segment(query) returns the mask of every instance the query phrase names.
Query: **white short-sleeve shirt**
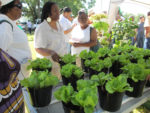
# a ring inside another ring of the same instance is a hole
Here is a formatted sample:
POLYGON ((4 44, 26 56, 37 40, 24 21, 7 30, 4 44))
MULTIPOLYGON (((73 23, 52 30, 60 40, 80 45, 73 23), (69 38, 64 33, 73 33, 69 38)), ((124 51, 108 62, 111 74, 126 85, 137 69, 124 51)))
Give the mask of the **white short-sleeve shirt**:
POLYGON ((0 14, 0 20, 6 20, 10 22, 13 26, 13 30, 11 26, 11 25, 5 22, 4 21, 1 25, 0 23, 0 48, 1 48, 14 58, 20 62, 18 63, 24 63, 28 60, 26 59, 31 59, 32 56, 31 53, 29 46, 27 37, 23 30, 22 30, 17 26, 15 22, 9 19, 6 15, 0 14))
MULTIPOLYGON (((65 31, 71 29, 72 25, 72 23, 66 18, 62 15, 61 16, 59 21, 61 26, 64 32, 65 31)), ((65 39, 67 43, 69 40, 70 37, 71 39, 71 32, 67 33, 69 34, 65 34, 67 38, 65 39)))
POLYGON ((65 36, 61 27, 59 23, 57 23, 57 25, 58 31, 54 29, 48 24, 46 20, 45 20, 36 28, 35 32, 35 36, 34 38, 35 44, 34 42, 35 48, 43 48, 50 49, 56 52, 57 54, 62 55, 66 54, 67 52, 67 48, 66 44, 67 45, 65 41, 65 36))
POLYGON ((18 75, 18 76, 20 80, 24 79, 24 77, 27 77, 29 73, 28 72, 26 69, 27 63, 29 61, 27 60, 32 58, 31 52, 29 46, 27 37, 23 30, 22 30, 15 24, 17 23, 9 19, 6 15, 0 14, 0 20, 6 20, 10 22, 12 24, 13 28, 13 30, 11 26, 11 25, 5 22, 4 21, 1 25, 0 23, 0 48, 1 48, 11 56, 17 60, 21 65, 21 71, 18 75))
MULTIPOLYGON (((68 41, 72 42, 81 43, 86 43, 90 42, 90 27, 89 25, 86 29, 82 30, 84 29, 81 29, 80 25, 78 25, 73 29, 72 34, 72 38, 68 41)), ((90 47, 76 47, 72 46, 71 49, 71 54, 74 55, 74 54, 79 55, 81 51, 82 52, 84 50, 85 50, 89 51, 90 49, 90 47)))

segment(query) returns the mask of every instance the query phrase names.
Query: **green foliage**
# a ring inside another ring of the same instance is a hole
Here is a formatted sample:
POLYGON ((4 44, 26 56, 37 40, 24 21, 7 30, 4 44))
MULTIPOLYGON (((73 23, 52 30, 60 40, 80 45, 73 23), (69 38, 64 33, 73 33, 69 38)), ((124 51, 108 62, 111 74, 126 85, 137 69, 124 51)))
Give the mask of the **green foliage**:
POLYGON ((128 77, 132 79, 133 81, 138 82, 140 79, 142 81, 146 79, 146 76, 150 73, 149 69, 145 69, 145 64, 137 64, 129 63, 129 64, 123 67, 122 69, 124 73, 128 75, 128 77))
POLYGON ((118 23, 116 23, 112 29, 112 38, 116 39, 115 40, 115 44, 118 45, 124 45, 125 43, 129 44, 130 42, 129 41, 129 37, 134 37, 136 34, 135 29, 138 28, 138 25, 130 19, 126 18, 122 21, 118 21, 118 23))
POLYGON ((66 64, 71 63, 75 63, 76 61, 76 55, 73 55, 73 56, 70 54, 65 54, 62 58, 61 56, 61 60, 66 64))
POLYGON ((96 84, 92 81, 88 80, 78 80, 77 82, 78 92, 76 92, 74 91, 72 86, 70 86, 70 84, 67 86, 63 86, 54 93, 55 98, 64 102, 67 103, 71 102, 74 105, 80 106, 84 108, 84 112, 87 113, 93 113, 94 111, 94 109, 98 101, 97 90, 96 84))
POLYGON ((94 58, 90 60, 86 60, 85 62, 85 66, 90 68, 98 72, 100 72, 104 67, 103 61, 98 59, 99 58, 94 58))
POLYGON ((91 21, 92 19, 93 24, 92 24, 96 30, 97 32, 97 36, 100 37, 100 42, 103 47, 109 47, 110 43, 110 33, 108 33, 109 24, 108 24, 106 20, 107 18, 108 17, 104 14, 94 14, 96 15, 92 15, 90 18, 91 21), (104 37, 101 37, 102 36, 104 37))
POLYGON ((32 61, 28 61, 30 62, 30 66, 29 64, 27 68, 28 70, 31 69, 38 69, 36 68, 41 69, 47 69, 52 68, 52 64, 50 60, 45 58, 39 59, 41 58, 38 58, 32 61))
POLYGON ((71 102, 75 105, 76 105, 80 106, 84 108, 84 112, 87 113, 93 113, 94 111, 95 106, 97 105, 98 99, 97 92, 97 88, 95 87, 91 88, 87 87, 73 94, 71 102))
POLYGON ((74 90, 72 86, 70 84, 67 86, 63 86, 56 91, 54 93, 55 98, 58 100, 63 101, 65 103, 71 102, 72 95, 74 94, 74 90))
POLYGON ((100 57, 98 58, 102 57, 109 56, 111 50, 109 48, 105 47, 103 48, 99 48, 98 52, 96 53, 97 57, 100 57))
POLYGON ((77 78, 81 78, 83 75, 83 71, 80 69, 82 68, 80 68, 75 65, 71 64, 66 64, 68 65, 63 66, 61 70, 60 71, 62 76, 66 76, 64 77, 69 78, 73 75, 77 77, 77 78))
POLYGON ((94 83, 96 82, 94 82, 90 80, 78 80, 77 83, 77 90, 79 91, 85 88, 89 88, 96 87, 98 85, 94 83))
POLYGON ((114 56, 111 57, 113 63, 116 61, 122 63, 120 64, 125 65, 131 62, 129 61, 131 60, 129 60, 127 55, 123 54, 122 55, 118 55, 114 56))
POLYGON ((87 50, 83 50, 80 54, 81 55, 79 55, 81 59, 89 59, 95 57, 95 52, 91 51, 87 52, 87 50))
POLYGON ((95 14, 97 15, 92 15, 90 18, 90 20, 95 21, 100 21, 102 19, 106 19, 107 18, 106 14, 95 14))
POLYGON ((37 88, 35 89, 44 88, 50 86, 57 85, 59 81, 57 77, 52 75, 47 71, 32 71, 32 72, 29 78, 25 78, 24 80, 21 80, 21 85, 25 87, 32 88, 37 88))
POLYGON ((112 62, 110 57, 108 57, 104 59, 103 62, 105 68, 109 68, 112 67, 112 62))
POLYGON ((95 82, 98 86, 104 86, 104 83, 105 85, 107 81, 109 81, 114 78, 112 74, 113 73, 107 74, 106 75, 103 71, 102 73, 100 73, 97 75, 93 75, 91 78, 91 80, 95 82))
POLYGON ((105 87, 108 92, 108 93, 112 94, 116 92, 132 91, 133 91, 133 87, 132 89, 129 84, 127 82, 127 75, 122 75, 124 74, 120 75, 119 76, 114 78, 107 82, 105 87))
MULTIPOLYGON (((35 22, 35 20, 40 18, 41 16, 42 8, 47 1, 50 1, 48 0, 40 0, 42 1, 38 0, 23 0, 23 4, 24 2, 27 6, 28 7, 23 7, 23 15, 26 16, 34 22, 35 22)), ((57 2, 56 3, 59 7, 60 9, 65 7, 69 7, 71 8, 74 15, 76 16, 78 12, 80 9, 85 8, 87 10, 89 8, 92 8, 95 4, 96 0, 87 0, 89 1, 83 0, 72 0, 74 1, 68 0, 64 0, 66 1, 62 0, 61 1, 59 0, 53 0, 53 2, 57 2), (85 5, 86 3, 88 6, 88 8, 86 8, 85 5)))
POLYGON ((109 58, 105 58, 104 60, 100 60, 99 58, 94 58, 90 60, 85 60, 85 66, 90 68, 98 72, 99 72, 104 68, 110 68, 112 65, 111 58, 107 57, 109 58))

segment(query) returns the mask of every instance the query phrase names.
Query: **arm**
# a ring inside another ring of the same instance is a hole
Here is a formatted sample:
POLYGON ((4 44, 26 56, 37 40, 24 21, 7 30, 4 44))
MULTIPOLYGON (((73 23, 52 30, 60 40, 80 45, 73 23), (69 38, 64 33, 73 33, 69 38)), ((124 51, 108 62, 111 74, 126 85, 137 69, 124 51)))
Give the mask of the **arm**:
POLYGON ((59 62, 60 57, 59 56, 55 51, 49 49, 43 48, 35 48, 36 52, 43 56, 50 56, 51 55, 53 60, 56 62, 59 62))
POLYGON ((150 81, 150 75, 148 75, 146 79, 146 80, 150 81))
POLYGON ((92 47, 96 45, 97 43, 97 34, 95 28, 93 28, 91 32, 90 41, 91 42, 85 43, 73 43, 71 44, 75 47, 92 47))
POLYGON ((149 37, 150 31, 150 27, 145 27, 146 33, 146 37, 149 37))
POLYGON ((0 24, 0 32, 1 30, 0 35, 0 48, 4 50, 5 51, 7 51, 10 47, 13 42, 13 32, 11 26, 7 23, 4 23, 0 24))
POLYGON ((73 26, 71 28, 64 31, 64 34, 67 34, 71 32, 76 25, 77 24, 73 24, 73 26))

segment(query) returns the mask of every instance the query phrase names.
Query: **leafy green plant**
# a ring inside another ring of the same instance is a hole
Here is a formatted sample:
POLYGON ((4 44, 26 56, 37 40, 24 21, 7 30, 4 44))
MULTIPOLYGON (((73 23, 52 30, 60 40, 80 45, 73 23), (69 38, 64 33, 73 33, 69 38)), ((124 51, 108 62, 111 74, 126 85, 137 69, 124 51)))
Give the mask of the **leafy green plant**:
POLYGON ((95 57, 95 52, 91 51, 87 52, 87 50, 83 50, 80 54, 81 55, 79 55, 81 59, 90 59, 94 57, 95 57))
POLYGON ((100 72, 104 67, 103 61, 98 59, 99 58, 94 58, 90 60, 86 60, 85 62, 85 66, 90 68, 98 72, 100 72))
POLYGON ((83 89, 88 87, 89 88, 96 87, 98 85, 94 84, 96 83, 90 80, 78 80, 77 83, 77 90, 79 91, 83 89))
POLYGON ((116 39, 115 40, 115 44, 118 45, 124 45, 124 43, 130 44, 131 40, 130 42, 129 39, 130 37, 134 37, 136 33, 135 30, 137 27, 138 29, 138 25, 130 19, 126 18, 122 21, 118 21, 118 23, 116 23, 112 29, 112 38, 116 39))
POLYGON ((97 88, 96 87, 90 88, 92 87, 89 88, 87 87, 79 91, 74 93, 72 97, 71 102, 75 105, 80 106, 84 108, 84 112, 87 113, 93 113, 94 111, 94 109, 97 104, 98 100, 97 92, 97 88))
POLYGON ((25 87, 38 89, 39 88, 44 88, 50 86, 57 85, 59 81, 57 77, 52 75, 47 71, 32 71, 32 72, 29 78, 25 78, 24 80, 21 80, 21 85, 25 87))
POLYGON ((31 69, 47 69, 52 68, 52 64, 50 60, 45 58, 39 59, 41 58, 38 58, 32 61, 30 59, 29 63, 30 61, 30 66, 29 64, 27 68, 28 70, 31 69))
POLYGON ((66 64, 68 65, 63 66, 61 70, 60 71, 62 76, 66 76, 64 77, 69 78, 73 75, 77 77, 77 78, 81 78, 83 75, 83 71, 80 69, 82 68, 80 68, 75 65, 71 64, 66 64))
POLYGON ((87 80, 78 80, 77 83, 78 91, 76 92, 74 91, 72 86, 70 84, 67 86, 63 86, 57 90, 54 94, 55 98, 62 101, 66 103, 70 103, 70 102, 74 105, 79 106, 83 108, 84 108, 84 112, 87 113, 93 113, 95 107, 98 101, 97 90, 96 85, 93 81, 87 80))
POLYGON ((114 78, 112 74, 113 73, 107 74, 106 75, 103 71, 102 73, 100 73, 97 75, 93 75, 91 78, 91 80, 95 82, 98 86, 104 86, 104 83, 105 85, 107 81, 109 81, 114 78))
POLYGON ((74 94, 74 90, 72 86, 69 84, 67 85, 69 86, 63 86, 56 91, 55 90, 54 95, 56 99, 64 102, 64 103, 68 103, 71 102, 72 96, 74 94))
POLYGON ((112 94, 116 92, 132 91, 133 91, 133 87, 132 89, 129 84, 127 82, 127 75, 124 75, 123 74, 119 75, 119 76, 114 78, 107 82, 105 87, 108 92, 108 93, 112 94))
POLYGON ((73 56, 70 54, 65 54, 62 58, 61 56, 61 61, 65 63, 65 64, 74 63, 76 62, 76 55, 73 55, 73 56))
POLYGON ((109 48, 105 47, 104 48, 100 48, 96 54, 97 57, 101 59, 103 59, 109 56, 110 56, 110 52, 111 50, 109 48))
POLYGON ((129 64, 123 67, 122 69, 124 73, 128 75, 128 77, 132 79, 134 82, 138 82, 140 79, 142 81, 146 79, 146 76, 150 73, 149 69, 145 69, 145 64, 137 64, 129 63, 129 64))

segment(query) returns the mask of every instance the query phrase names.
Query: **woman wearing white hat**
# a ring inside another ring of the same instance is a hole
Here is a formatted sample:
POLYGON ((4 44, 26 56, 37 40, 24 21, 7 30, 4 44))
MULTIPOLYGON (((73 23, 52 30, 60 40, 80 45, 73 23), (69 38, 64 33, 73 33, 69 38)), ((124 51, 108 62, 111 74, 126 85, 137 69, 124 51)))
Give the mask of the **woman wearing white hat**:
POLYGON ((22 5, 20 1, 21 0, 0 0, 1 1, 0 16, 0 48, 2 52, 1 53, 3 54, 0 54, 2 60, 0 60, 0 93, 0 111, 1 113, 5 112, 14 113, 23 113, 24 111, 24 101, 21 87, 17 76, 19 77, 19 79, 23 79, 24 77, 22 73, 24 73, 24 75, 27 75, 27 72, 25 68, 25 65, 29 58, 30 60, 31 58, 31 53, 29 48, 28 41, 26 35, 22 30, 18 28, 15 21, 21 17, 22 9, 22 5), (21 65, 21 71, 18 75, 19 70, 19 68, 15 68, 16 66, 14 61, 10 59, 11 57, 15 58, 19 63, 17 63, 21 65), (9 76, 6 76, 6 73, 4 73, 8 70, 10 71, 7 75, 9 76), (6 68, 2 68, 2 65, 5 65, 6 68), (8 65, 8 66, 6 65, 7 63, 8 65))
POLYGON ((21 30, 18 28, 15 21, 21 17, 22 11, 22 5, 20 1, 21 0, 0 0, 1 1, 0 16, 0 48, 4 50, 6 52, 13 57, 18 60, 18 61, 21 65, 21 71, 18 76, 20 81, 21 80, 24 79, 24 75, 27 76, 28 76, 28 71, 26 71, 26 64, 29 58, 30 60, 31 58, 31 53, 28 42, 26 34, 21 30))

